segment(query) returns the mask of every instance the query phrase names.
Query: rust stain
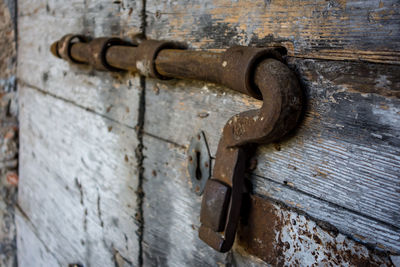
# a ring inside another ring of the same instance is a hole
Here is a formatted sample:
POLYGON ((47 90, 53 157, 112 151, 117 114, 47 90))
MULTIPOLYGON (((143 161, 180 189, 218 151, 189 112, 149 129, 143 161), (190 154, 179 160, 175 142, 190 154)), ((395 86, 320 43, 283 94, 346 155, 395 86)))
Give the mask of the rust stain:
POLYGON ((239 245, 244 248, 245 251, 260 258, 266 262, 275 266, 283 266, 284 260, 282 248, 281 244, 277 246, 276 237, 276 229, 281 229, 283 222, 277 214, 277 211, 272 204, 258 197, 252 196, 249 205, 249 213, 246 222, 242 222, 237 235, 239 245))
POLYGON ((318 226, 315 222, 284 207, 273 203, 260 197, 252 195, 243 208, 247 212, 243 216, 239 229, 235 249, 238 253, 253 255, 261 259, 272 266, 317 266, 331 264, 341 266, 392 266, 390 260, 386 255, 373 251, 369 250, 364 246, 340 234, 335 234, 318 226))

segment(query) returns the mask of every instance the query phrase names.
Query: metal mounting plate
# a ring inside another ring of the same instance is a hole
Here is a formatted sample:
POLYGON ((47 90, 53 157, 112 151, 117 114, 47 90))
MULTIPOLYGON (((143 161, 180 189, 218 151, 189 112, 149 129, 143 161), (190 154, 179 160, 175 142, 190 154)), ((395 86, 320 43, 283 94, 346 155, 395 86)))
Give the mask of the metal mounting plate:
POLYGON ((211 159, 207 143, 205 137, 204 133, 201 131, 192 138, 189 146, 188 155, 188 171, 191 178, 192 186, 192 191, 198 195, 202 195, 207 181, 211 175, 211 159))

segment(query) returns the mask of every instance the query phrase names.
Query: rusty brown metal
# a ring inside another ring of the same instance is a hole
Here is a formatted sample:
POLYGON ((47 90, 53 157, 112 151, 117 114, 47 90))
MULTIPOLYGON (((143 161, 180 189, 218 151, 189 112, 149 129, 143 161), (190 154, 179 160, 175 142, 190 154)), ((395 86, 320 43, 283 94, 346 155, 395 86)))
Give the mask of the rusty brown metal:
POLYGON ((106 55, 106 59, 107 63, 115 68, 121 69, 122 70, 126 70, 134 72, 138 72, 138 70, 135 63, 137 60, 137 52, 136 54, 137 47, 129 46, 111 46, 107 51, 106 55))
POLYGON ((82 63, 82 62, 72 57, 71 53, 71 49, 74 41, 78 40, 80 43, 84 43, 88 42, 86 37, 82 35, 72 34, 68 34, 64 36, 58 41, 52 45, 51 50, 54 51, 57 56, 72 63, 82 63))
MULTIPOLYGON (((199 229, 199 237, 216 250, 223 252, 230 250, 234 241, 241 208, 242 196, 244 189, 244 174, 249 153, 255 144, 269 143, 282 137, 296 126, 300 116, 302 104, 302 95, 298 81, 295 75, 282 61, 281 56, 276 49, 258 48, 238 46, 230 48, 222 53, 217 53, 182 50, 182 46, 172 42, 149 40, 142 41, 136 46, 122 46, 116 42, 109 45, 104 50, 104 39, 97 38, 89 43, 68 45, 71 61, 86 62, 99 69, 121 69, 137 71, 143 75, 160 79, 175 78, 194 79, 218 83, 226 86, 234 90, 262 100, 264 105, 258 110, 251 110, 233 116, 225 125, 218 147, 212 176, 206 185, 202 204, 200 220, 202 225, 199 229), (99 53, 93 57, 92 53, 99 53)), ((51 50, 56 57, 61 54, 60 45, 53 45, 51 50)))
POLYGON ((88 43, 87 48, 87 52, 89 56, 89 64, 99 70, 117 71, 122 70, 113 66, 107 63, 106 56, 107 50, 111 47, 116 45, 121 46, 129 46, 130 44, 126 42, 119 38, 113 38, 103 37, 94 39, 88 43))
POLYGON ((185 79, 191 79, 216 83, 220 83, 221 72, 223 71, 222 65, 222 54, 203 51, 196 51, 180 50, 166 49, 161 51, 160 51, 156 59, 156 68, 159 73, 164 76, 185 79))
MULTIPOLYGON (((278 60, 269 57, 266 52, 266 57, 255 66, 248 66, 249 69, 254 68, 254 72, 249 74, 254 78, 254 83, 262 95, 264 105, 258 110, 247 111, 232 117, 225 126, 218 147, 212 179, 220 181, 229 186, 232 191, 230 198, 229 208, 220 213, 227 213, 225 229, 216 231, 205 223, 210 218, 200 217, 202 224, 199 231, 200 238, 218 251, 225 252, 229 250, 233 243, 241 206, 241 201, 243 190, 243 184, 245 168, 245 162, 252 144, 269 143, 282 137, 296 125, 301 111, 301 93, 299 84, 293 72, 288 67, 278 60)), ((206 196, 212 194, 207 191, 213 191, 212 187, 206 186, 202 208, 206 205, 208 209, 213 210, 209 205, 204 204, 207 200, 206 196)), ((240 52, 235 60, 240 61, 240 55, 244 55, 243 62, 249 62, 250 56, 240 52)), ((215 210, 219 211, 219 203, 215 202, 215 210)), ((261 53, 254 49, 254 53, 261 53)))
POLYGON ((364 245, 357 242, 337 232, 337 230, 325 224, 321 226, 317 223, 306 216, 280 204, 256 195, 248 195, 244 204, 242 218, 239 225, 237 235, 237 242, 235 242, 235 250, 240 254, 244 256, 251 255, 256 256, 271 266, 386 266, 393 266, 385 253, 367 249, 364 245))
POLYGON ((137 52, 136 65, 137 70, 138 69, 139 73, 145 76, 161 79, 168 79, 169 77, 161 75, 157 70, 155 61, 157 57, 158 53, 164 49, 180 49, 185 48, 181 44, 173 42, 168 41, 144 40, 139 44, 137 52))

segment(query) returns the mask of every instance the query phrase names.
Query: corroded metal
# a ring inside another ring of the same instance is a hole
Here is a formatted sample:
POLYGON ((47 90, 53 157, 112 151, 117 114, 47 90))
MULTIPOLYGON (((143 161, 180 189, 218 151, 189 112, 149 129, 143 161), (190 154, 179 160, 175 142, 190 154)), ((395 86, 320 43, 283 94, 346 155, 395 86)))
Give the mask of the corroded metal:
MULTIPOLYGON (((137 71, 143 75, 160 79, 171 78, 194 79, 222 84, 232 89, 263 101, 262 107, 258 110, 251 110, 233 116, 225 126, 218 147, 212 177, 207 182, 203 199, 200 218, 201 224, 199 231, 200 238, 216 250, 223 252, 230 250, 234 241, 241 208, 242 196, 244 189, 244 174, 249 153, 253 149, 255 144, 261 144, 268 143, 281 138, 296 126, 300 116, 302 103, 300 86, 294 73, 282 62, 281 55, 274 49, 246 47, 240 46, 233 47, 222 53, 216 53, 182 50, 182 47, 170 42, 149 40, 145 40, 134 46, 111 45, 101 52, 102 65, 92 60, 93 56, 82 53, 82 51, 100 51, 92 48, 97 42, 69 44, 70 57, 72 61, 85 62, 99 69, 106 64, 115 69, 137 71)), ((55 56, 60 56, 59 45, 52 45, 52 51, 55 56)))
POLYGON ((111 47, 116 45, 121 46, 129 46, 129 43, 119 38, 113 38, 103 37, 94 39, 88 43, 87 48, 87 52, 89 56, 89 64, 95 67, 96 69, 101 70, 116 71, 121 70, 112 66, 107 62, 106 57, 107 50, 111 47))
POLYGON ((137 49, 136 68, 138 69, 139 73, 145 76, 161 79, 165 79, 170 78, 160 74, 157 70, 155 61, 157 57, 158 53, 164 49, 173 49, 171 48, 178 49, 183 48, 183 46, 177 43, 168 41, 146 40, 143 40, 137 49))
POLYGON ((376 251, 370 250, 363 245, 341 234, 331 226, 324 223, 320 224, 309 218, 304 214, 300 214, 282 205, 256 195, 248 195, 244 203, 242 218, 238 227, 236 251, 245 256, 250 254, 261 259, 269 266, 385 266, 393 266, 384 252, 381 253, 376 251))
POLYGON ((80 61, 72 57, 71 52, 71 48, 74 41, 77 40, 82 43, 86 43, 87 42, 87 38, 86 37, 82 35, 72 34, 68 34, 64 36, 60 39, 60 40, 52 45, 51 50, 53 52, 59 57, 64 59, 73 63, 80 63, 80 61))
POLYGON ((192 190, 198 195, 202 195, 207 181, 211 175, 211 159, 207 143, 203 132, 199 132, 196 136, 193 137, 190 143, 188 151, 188 171, 191 178, 192 186, 192 190))
MULTIPOLYGON (((248 152, 251 148, 253 144, 268 143, 278 139, 282 137, 292 129, 296 125, 300 115, 301 109, 301 93, 299 84, 293 72, 288 69, 288 67, 278 60, 270 58, 266 58, 256 65, 253 74, 255 84, 262 94, 263 102, 263 106, 258 110, 247 111, 239 114, 232 117, 225 126, 219 144, 216 156, 215 165, 211 181, 215 179, 231 188, 230 204, 228 208, 222 212, 227 213, 226 217, 225 228, 222 230, 216 230, 203 223, 199 231, 201 238, 218 251, 225 252, 229 250, 233 243, 241 206, 242 193, 245 168, 245 162, 248 157, 248 152)), ((214 189, 206 184, 205 194, 209 195, 207 191, 214 189)), ((203 207, 207 199, 203 198, 203 207)), ((210 219, 201 217, 201 221, 210 219)), ((215 205, 219 207, 219 202, 215 205)))

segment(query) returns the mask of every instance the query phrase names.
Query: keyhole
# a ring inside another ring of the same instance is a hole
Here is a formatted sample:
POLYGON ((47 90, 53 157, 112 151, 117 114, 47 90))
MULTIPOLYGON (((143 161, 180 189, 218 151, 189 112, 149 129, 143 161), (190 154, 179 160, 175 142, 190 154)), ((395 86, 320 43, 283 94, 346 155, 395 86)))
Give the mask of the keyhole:
POLYGON ((202 178, 202 174, 200 166, 201 163, 200 158, 200 152, 198 151, 196 151, 196 165, 197 163, 196 170, 196 178, 197 180, 201 180, 202 178))

